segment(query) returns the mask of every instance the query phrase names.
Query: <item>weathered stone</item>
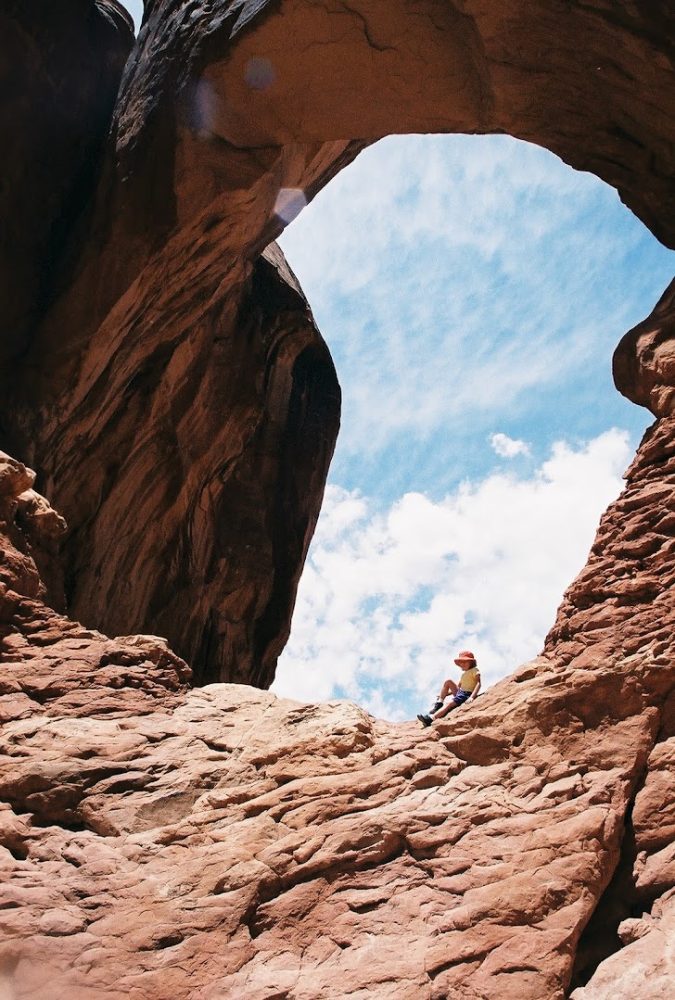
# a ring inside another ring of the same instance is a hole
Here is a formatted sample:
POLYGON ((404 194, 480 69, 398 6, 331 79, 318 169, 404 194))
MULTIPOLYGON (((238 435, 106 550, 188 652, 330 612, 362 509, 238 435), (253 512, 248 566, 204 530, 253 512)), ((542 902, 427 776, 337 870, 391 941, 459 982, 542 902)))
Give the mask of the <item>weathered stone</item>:
POLYGON ((656 904, 650 919, 638 921, 640 928, 625 928, 628 942, 626 949, 604 962, 587 987, 574 990, 570 1000, 615 1000, 619 998, 639 998, 643 1000, 670 1000, 675 982, 675 951, 673 944, 675 937, 675 896, 672 892, 656 904))
POLYGON ((21 365, 3 377, 3 432, 37 462, 39 487, 67 515, 66 582, 73 618, 62 615, 60 541, 64 526, 21 463, 0 455, 0 991, 14 1000, 196 1000, 349 997, 560 1000, 572 986, 575 998, 664 998, 674 993, 672 747, 675 736, 675 421, 671 411, 670 290, 654 313, 619 349, 615 369, 620 389, 658 414, 628 473, 625 491, 603 518, 587 567, 568 590, 542 656, 430 730, 379 722, 350 704, 300 705, 243 685, 213 684, 190 690, 191 671, 161 634, 189 656, 201 681, 224 678, 269 683, 288 628, 297 580, 318 509, 338 422, 339 392, 330 360, 298 285, 275 246, 259 252, 281 230, 280 188, 313 193, 370 141, 391 130, 506 131, 538 142, 607 180, 664 241, 674 243, 672 104, 673 13, 646 7, 538 0, 532 4, 331 2, 240 0, 219 4, 154 0, 125 76, 105 159, 96 157, 130 31, 112 0, 58 5, 4 5, 0 46, 19 36, 23 79, 44 64, 58 71, 35 75, 27 150, 43 137, 46 107, 67 116, 85 66, 84 109, 73 104, 77 153, 67 129, 52 183, 25 176, 35 197, 12 231, 27 223, 26 254, 10 262, 19 293, 8 314, 8 353, 27 348, 21 365), (103 48, 70 30, 68 53, 58 39, 78 13, 95 35, 105 20, 103 48), (71 204, 75 172, 88 164, 81 204, 71 204), (112 53, 99 82, 90 71, 102 51, 112 53))
MULTIPOLYGON (((300 705, 242 686, 215 685, 185 693, 168 690, 149 659, 138 670, 115 667, 125 684, 103 699, 101 689, 113 679, 89 662, 102 638, 79 642, 77 631, 44 647, 38 631, 31 636, 19 663, 6 665, 7 676, 34 694, 40 660, 49 650, 58 680, 41 690, 38 711, 3 727, 0 793, 17 817, 5 831, 4 909, 0 909, 4 953, 19 959, 12 980, 17 998, 50 996, 57 987, 76 997, 268 997, 284 990, 294 999, 374 991, 383 996, 452 996, 561 997, 569 978, 575 942, 617 863, 624 815, 654 740, 658 711, 632 715, 618 696, 603 715, 576 731, 561 719, 576 677, 542 663, 530 680, 504 682, 451 722, 429 733, 412 724, 380 724, 352 704, 300 705), (457 730, 482 731, 496 715, 507 720, 512 745, 508 759, 482 765, 454 754, 457 730), (148 689, 151 711, 135 695, 134 676, 148 689), (88 704, 73 699, 78 679, 88 704)), ((622 686, 622 666, 617 663, 599 673, 608 690, 622 686)), ((641 697, 649 704, 648 671, 631 668, 641 697)), ((116 665, 124 659, 125 644, 112 654, 116 665)))
POLYGON ((615 384, 623 394, 634 402, 647 408, 658 417, 675 415, 675 281, 666 291, 649 317, 625 334, 614 353, 613 366, 615 384))
MULTIPOLYGON (((336 994, 437 999, 447 997, 563 998, 590 918, 612 893, 625 833, 625 816, 632 803, 639 858, 662 847, 653 822, 675 714, 663 691, 675 681, 672 646, 656 654, 649 642, 639 654, 603 653, 577 666, 548 652, 429 731, 413 723, 386 725, 346 702, 303 706, 239 684, 187 689, 190 672, 161 638, 143 635, 110 639, 57 615, 31 594, 5 591, 2 598, 0 810, 0 967, 15 1000, 142 998, 148 1000, 284 995, 301 1000, 336 994)), ((626 973, 620 957, 640 947, 637 962, 659 986, 648 996, 661 997, 671 975, 664 937, 670 920, 667 895, 640 924, 622 923, 623 952, 603 965, 578 997, 601 997, 606 978, 618 997, 626 973)), ((642 608, 636 616, 649 632, 650 618, 642 608)), ((19 491, 27 473, 14 477, 19 491)), ((13 549, 6 534, 1 550, 13 549)))
POLYGON ((166 634, 202 680, 246 680, 269 685, 286 636, 299 573, 316 517, 338 422, 338 391, 331 363, 305 303, 277 250, 258 256, 285 225, 283 203, 312 195, 367 144, 390 132, 450 131, 505 132, 545 145, 571 164, 604 177, 662 240, 675 246, 671 125, 675 14, 629 6, 617 13, 603 2, 496 4, 357 0, 351 3, 245 0, 216 4, 154 0, 125 72, 90 224, 72 244, 70 276, 34 334, 22 378, 10 382, 13 405, 5 425, 12 450, 41 471, 41 485, 71 526, 66 543, 68 599, 73 613, 93 628, 166 634))
POLYGON ((37 321, 66 279, 73 228, 84 221, 97 177, 97 165, 108 128, 124 64, 133 44, 133 26, 125 9, 114 0, 30 0, 4 0, 0 8, 0 79, 2 83, 0 122, 3 156, 0 202, 0 366, 26 349, 37 321))
POLYGON ((65 521, 51 506, 48 501, 31 488, 35 478, 34 472, 4 453, 0 451, 0 531, 5 543, 0 554, 0 587, 32 597, 47 597, 54 606, 63 606, 63 587, 59 543, 66 529, 65 521))

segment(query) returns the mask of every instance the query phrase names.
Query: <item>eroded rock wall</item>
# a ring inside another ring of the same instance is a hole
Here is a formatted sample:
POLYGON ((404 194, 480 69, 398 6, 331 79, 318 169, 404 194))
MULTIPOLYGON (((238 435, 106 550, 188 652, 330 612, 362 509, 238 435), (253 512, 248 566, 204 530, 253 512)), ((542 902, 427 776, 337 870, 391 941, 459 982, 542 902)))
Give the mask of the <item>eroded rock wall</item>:
POLYGON ((307 540, 316 517, 337 427, 337 389, 325 349, 293 281, 258 256, 283 227, 279 192, 295 191, 309 198, 368 143, 390 132, 438 131, 507 132, 547 146, 573 165, 604 177, 666 243, 675 244, 672 141, 674 18, 670 8, 544 1, 526 5, 426 0, 422 3, 322 0, 237 0, 216 4, 158 0, 148 5, 143 29, 125 69, 105 157, 96 167, 97 189, 83 223, 70 234, 68 261, 41 323, 33 323, 23 364, 5 377, 4 446, 39 470, 40 484, 70 524, 64 550, 69 606, 86 624, 114 631, 122 627, 167 633, 178 652, 189 658, 199 678, 270 683, 285 638, 307 540), (272 439, 300 457, 298 478, 269 458, 272 439), (317 416, 298 422, 295 404, 300 395, 317 416), (262 552, 261 562, 247 558, 238 538, 262 552), (262 303, 276 296, 285 303, 272 315, 262 303))
POLYGON ((656 650, 652 641, 628 652, 587 647, 583 663, 545 654, 430 731, 415 723, 385 724, 350 704, 301 705, 240 684, 188 688, 190 672, 161 639, 151 636, 105 637, 55 613, 44 604, 27 532, 17 524, 18 503, 29 476, 16 462, 0 465, 2 550, 18 561, 0 593, 2 629, 0 771, 0 983, 13 1000, 42 1000, 66 994, 74 1000, 213 1000, 227 998, 311 1000, 328 995, 404 998, 561 998, 604 957, 584 930, 596 911, 611 901, 615 933, 628 943, 574 997, 630 997, 637 967, 650 975, 639 996, 655 1000, 672 984, 665 935, 672 917, 672 840, 662 806, 672 798, 669 756, 673 733, 673 642, 656 650), (616 873, 622 873, 622 909, 616 916, 616 873))
MULTIPOLYGON (((568 590, 542 655, 431 731, 379 722, 351 704, 301 705, 240 684, 191 687, 191 671, 162 637, 130 631, 167 633, 190 657, 200 681, 228 678, 268 683, 287 630, 297 579, 316 515, 338 422, 338 392, 332 365, 294 278, 275 248, 258 255, 282 224, 274 209, 280 187, 302 187, 309 196, 366 143, 392 129, 505 130, 533 139, 605 177, 662 237, 673 242, 671 167, 672 15, 666 5, 557 4, 393 4, 244 0, 216 5, 156 0, 125 76, 106 156, 90 164, 98 190, 71 225, 47 311, 20 308, 23 363, 3 372, 3 435, 37 460, 38 480, 19 461, 0 455, 0 991, 14 1000, 214 1000, 229 997, 305 1000, 326 996, 543 1000, 666 997, 673 993, 673 742, 675 738, 675 417, 672 412, 672 294, 621 344, 614 364, 619 387, 658 416, 629 471, 625 491, 603 518, 587 567, 568 590), (42 494, 62 505, 70 525, 63 554, 64 523, 42 494)), ((34 251, 50 281, 55 272, 42 234, 34 251)), ((115 8, 82 1, 83 14, 115 8)))
POLYGON ((0 124, 3 151, 2 182, 0 190, 0 365, 16 359, 29 346, 37 323, 69 277, 63 258, 69 256, 71 230, 83 221, 92 198, 104 140, 108 132, 123 67, 133 45, 133 25, 125 9, 114 0, 61 0, 57 5, 49 0, 4 0, 0 5, 0 79, 1 83, 0 124))
POLYGON ((107 631, 148 630, 167 635, 193 665, 199 682, 222 679, 268 686, 287 636, 298 578, 317 517, 339 423, 340 392, 330 354, 314 326, 309 309, 279 251, 271 246, 243 278, 247 294, 240 301, 226 279, 224 291, 209 287, 221 266, 216 243, 201 255, 200 270, 191 271, 186 261, 176 260, 173 272, 157 271, 163 287, 150 314, 145 299, 128 296, 120 330, 110 329, 108 356, 79 373, 44 441, 50 456, 45 488, 63 483, 74 524, 68 543, 67 595, 71 612, 90 624, 104 621, 107 631), (82 450, 102 461, 82 461, 82 450), (75 435, 61 433, 64 423, 75 435))

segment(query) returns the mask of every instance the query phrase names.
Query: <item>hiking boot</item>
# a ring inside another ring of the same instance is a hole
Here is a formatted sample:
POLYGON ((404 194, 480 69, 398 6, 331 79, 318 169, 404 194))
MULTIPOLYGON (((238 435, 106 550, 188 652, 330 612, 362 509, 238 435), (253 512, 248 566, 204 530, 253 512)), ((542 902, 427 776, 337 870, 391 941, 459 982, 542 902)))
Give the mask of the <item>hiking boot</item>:
POLYGON ((417 715, 417 719, 422 723, 424 727, 429 727, 432 723, 432 719, 430 715, 426 714, 421 714, 421 713, 417 715))
POLYGON ((442 700, 437 700, 434 704, 431 710, 430 714, 432 715, 442 707, 444 703, 442 700))

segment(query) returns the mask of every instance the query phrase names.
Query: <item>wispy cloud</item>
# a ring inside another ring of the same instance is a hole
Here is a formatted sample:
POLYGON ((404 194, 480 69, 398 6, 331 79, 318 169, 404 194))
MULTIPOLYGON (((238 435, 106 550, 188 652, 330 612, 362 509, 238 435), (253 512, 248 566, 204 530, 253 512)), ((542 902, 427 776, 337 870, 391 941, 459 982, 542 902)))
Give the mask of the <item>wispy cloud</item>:
POLYGON ((438 503, 420 493, 407 493, 382 512, 372 499, 336 486, 329 487, 310 556, 300 586, 290 643, 281 659, 274 690, 283 695, 314 701, 344 695, 390 718, 411 717, 426 704, 447 671, 455 648, 468 647, 476 650, 485 680, 490 684, 539 651, 565 587, 584 563, 601 512, 618 492, 631 450, 627 433, 612 429, 580 447, 557 441, 546 460, 527 477, 495 472, 478 482, 465 482, 438 503))
POLYGON ((673 259, 597 178, 573 171, 550 153, 506 137, 392 137, 374 146, 332 182, 287 230, 282 242, 334 354, 343 389, 343 424, 325 505, 300 588, 291 641, 280 662, 277 691, 313 700, 344 694, 391 718, 412 717, 435 691, 455 648, 476 648, 488 683, 539 652, 564 590, 583 565, 601 512, 620 487, 620 474, 649 415, 621 399, 611 384, 610 357, 623 332, 647 314, 672 275, 673 259))
POLYGON ((615 192, 591 175, 575 172, 545 150, 502 136, 391 137, 368 150, 319 195, 286 232, 281 242, 308 295, 318 321, 332 348, 343 387, 343 429, 333 470, 338 482, 356 483, 351 474, 356 461, 376 478, 379 464, 396 467, 402 451, 449 434, 469 450, 495 427, 527 412, 543 433, 555 410, 555 434, 567 425, 572 433, 586 438, 619 420, 619 400, 603 419, 605 400, 615 395, 610 376, 610 354, 624 331, 646 313, 669 280, 673 259, 621 205, 615 192))
POLYGON ((514 439, 505 434, 499 432, 491 435, 490 440, 491 446, 497 455, 504 458, 510 459, 520 455, 530 455, 530 448, 528 444, 522 440, 514 439))

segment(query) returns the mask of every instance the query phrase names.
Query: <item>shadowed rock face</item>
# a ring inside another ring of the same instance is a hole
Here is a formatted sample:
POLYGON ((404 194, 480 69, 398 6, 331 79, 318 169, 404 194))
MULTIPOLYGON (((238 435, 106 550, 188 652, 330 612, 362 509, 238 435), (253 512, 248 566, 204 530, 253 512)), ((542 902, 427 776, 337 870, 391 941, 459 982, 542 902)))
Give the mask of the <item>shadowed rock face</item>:
POLYGON ((0 187, 0 364, 24 351, 38 320, 58 291, 68 234, 86 212, 97 175, 103 141, 108 131, 121 74, 133 42, 133 25, 127 13, 115 0, 30 0, 4 0, 0 7, 0 78, 1 84, 0 123, 3 151, 2 180, 0 187))
POLYGON ((614 375, 621 391, 657 415, 627 475, 626 489, 604 517, 586 567, 566 593, 542 655, 434 729, 379 723, 353 705, 299 705, 240 684, 189 687, 193 674, 159 632, 190 660, 197 681, 238 680, 268 685, 288 630, 297 581, 316 517, 339 420, 339 390, 330 358, 295 279, 272 241, 282 227, 280 190, 314 193, 367 143, 391 131, 504 131, 536 141, 607 180, 665 243, 675 242, 672 178, 673 19, 670 4, 421 2, 153 2, 125 71, 104 156, 97 156, 130 37, 128 23, 113 0, 55 5, 2 4, 0 46, 13 45, 4 139, 16 128, 13 95, 26 92, 25 133, 0 195, 13 234, 27 232, 19 253, 4 253, 14 292, 0 299, 5 358, 23 353, 1 372, 3 443, 35 464, 39 478, 7 454, 0 459, 0 993, 18 1000, 220 1000, 224 997, 306 1000, 327 996, 536 1000, 669 997, 675 988, 669 940, 675 918, 675 786, 675 442, 672 289, 617 349, 614 375), (40 165, 45 123, 64 119, 52 175, 40 165))
POLYGON ((650 316, 624 336, 616 349, 613 360, 613 370, 615 383, 620 392, 630 400, 649 409, 658 417, 675 415, 675 298, 675 280, 666 290, 650 316))
MULTIPOLYGON (((658 635, 650 602, 635 602, 634 629, 642 622, 645 641, 625 651, 588 630, 577 655, 546 653, 430 731, 414 723, 385 724, 346 702, 304 706, 240 684, 188 688, 190 672, 161 639, 146 635, 109 638, 57 614, 45 605, 33 553, 35 530, 19 516, 25 487, 32 478, 23 465, 0 458, 0 536, 6 569, 0 582, 0 870, 0 982, 15 1000, 42 1000, 66 994, 74 1000, 272 998, 311 1000, 330 995, 437 1000, 448 997, 561 998, 622 942, 626 945, 573 993, 575 1000, 666 997, 673 982, 667 942, 673 919, 673 748, 675 744, 674 647, 672 621, 658 635), (637 971, 646 979, 635 993, 637 971)), ((640 452, 626 492, 607 514, 611 520, 629 505, 660 534, 659 561, 665 581, 675 572, 674 531, 660 526, 648 479, 665 465, 675 511, 674 449, 652 443, 640 452)), ((604 540, 604 556, 617 562, 622 540, 604 540)), ((635 561, 636 590, 650 571, 635 561)))

